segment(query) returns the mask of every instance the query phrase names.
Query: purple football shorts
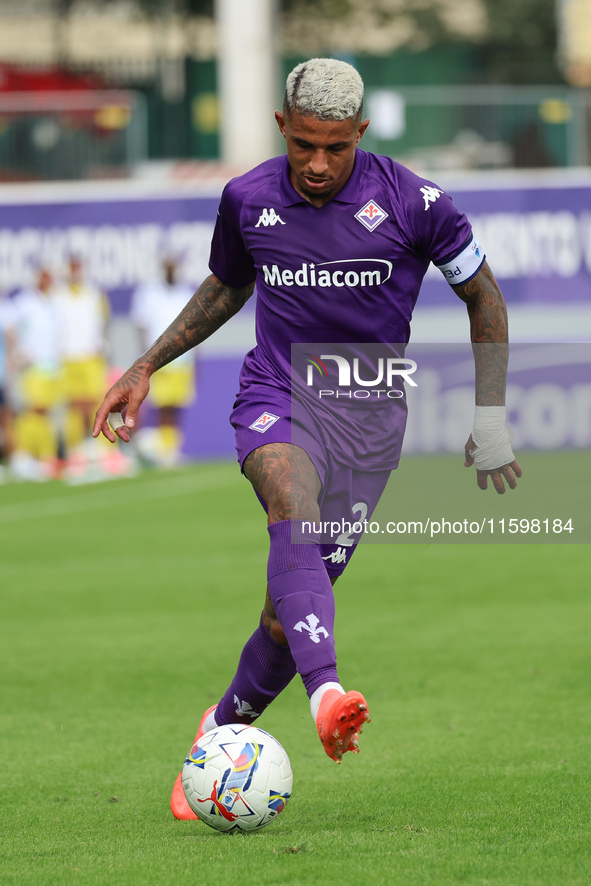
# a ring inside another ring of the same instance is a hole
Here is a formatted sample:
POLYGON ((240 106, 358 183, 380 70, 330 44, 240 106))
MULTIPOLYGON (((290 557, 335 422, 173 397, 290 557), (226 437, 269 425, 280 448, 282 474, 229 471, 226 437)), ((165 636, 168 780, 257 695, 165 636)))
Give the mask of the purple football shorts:
MULTIPOLYGON (((363 522, 370 519, 389 478, 390 471, 366 471, 344 465, 336 460, 324 445, 321 432, 307 411, 287 393, 272 387, 257 385, 244 390, 238 396, 230 419, 236 433, 236 450, 241 468, 250 452, 269 443, 286 443, 299 446, 305 451, 316 468, 322 486, 318 501, 321 518, 320 525, 312 523, 312 528, 320 532, 322 557, 328 574, 333 578, 342 574, 352 556, 363 533, 363 522)), ((264 508, 264 501, 258 496, 264 508)), ((295 535, 292 542, 297 543, 295 535)))

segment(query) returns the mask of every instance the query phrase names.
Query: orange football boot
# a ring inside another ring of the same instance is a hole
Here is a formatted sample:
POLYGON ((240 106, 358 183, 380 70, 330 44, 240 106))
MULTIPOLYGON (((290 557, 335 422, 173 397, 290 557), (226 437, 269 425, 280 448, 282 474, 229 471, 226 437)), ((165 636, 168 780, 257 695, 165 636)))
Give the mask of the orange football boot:
POLYGON ((348 751, 359 753, 358 735, 362 730, 364 723, 370 721, 368 707, 365 699, 362 694, 356 691, 350 691, 344 694, 337 689, 328 689, 322 696, 316 719, 317 730, 321 741, 328 756, 339 764, 344 753, 348 751))
MULTIPOLYGON (((194 820, 198 818, 191 808, 186 800, 182 784, 182 771, 180 772, 175 781, 172 792, 170 803, 171 809, 174 817, 180 820, 194 820)), ((205 722, 208 716, 216 709, 217 705, 214 705, 205 711, 201 719, 198 731, 195 737, 193 744, 197 743, 204 733, 203 728, 205 722)))

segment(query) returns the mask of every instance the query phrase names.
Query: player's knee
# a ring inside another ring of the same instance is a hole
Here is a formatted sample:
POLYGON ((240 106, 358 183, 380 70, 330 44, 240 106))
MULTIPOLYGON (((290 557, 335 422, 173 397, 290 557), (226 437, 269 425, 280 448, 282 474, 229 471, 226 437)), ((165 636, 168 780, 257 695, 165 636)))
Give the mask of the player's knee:
POLYGON ((276 522, 293 519, 298 520, 319 520, 319 508, 316 498, 306 490, 289 483, 276 487, 268 502, 268 511, 270 522, 276 522))
POLYGON ((270 521, 274 522, 291 519, 293 512, 292 490, 291 483, 278 483, 271 491, 268 503, 269 516, 270 521))

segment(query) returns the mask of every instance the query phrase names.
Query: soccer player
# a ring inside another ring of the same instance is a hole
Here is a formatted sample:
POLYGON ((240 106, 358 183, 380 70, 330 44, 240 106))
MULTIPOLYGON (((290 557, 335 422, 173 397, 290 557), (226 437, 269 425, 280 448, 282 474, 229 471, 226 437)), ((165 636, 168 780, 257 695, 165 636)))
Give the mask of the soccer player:
MULTIPOLYGON (((521 470, 511 450, 504 409, 507 350, 507 323, 505 303, 467 220, 441 189, 387 158, 360 151, 358 147, 370 121, 363 118, 363 82, 354 67, 333 59, 314 59, 297 66, 287 79, 283 110, 275 114, 288 154, 269 160, 228 184, 222 195, 210 256, 211 272, 176 320, 111 389, 97 413, 93 434, 128 440, 154 372, 210 335, 242 307, 257 285, 257 346, 246 356, 232 417, 240 466, 267 511, 270 548, 267 573, 268 585, 261 622, 244 647, 234 679, 218 704, 204 713, 198 735, 220 724, 254 721, 298 672, 305 685, 319 736, 327 755, 338 763, 345 752, 358 750, 358 735, 370 714, 362 693, 342 689, 336 667, 333 584, 350 559, 360 537, 343 540, 322 541, 313 524, 337 514, 350 517, 360 503, 370 515, 399 456, 405 410, 342 409, 337 417, 348 425, 346 435, 336 436, 334 417, 318 423, 299 398, 291 398, 290 348, 295 342, 406 343, 409 339, 411 314, 430 260, 441 269, 468 308, 472 342, 492 344, 475 348, 476 406, 474 429, 466 445, 466 465, 476 464, 478 485, 486 489, 488 476, 499 494, 515 486, 521 470)), ((193 817, 177 779, 170 804, 177 818, 193 817)))
MULTIPOLYGON (((142 453, 160 467, 174 467, 179 461, 182 442, 179 411, 190 404, 194 396, 195 382, 194 359, 192 353, 185 353, 155 376, 151 388, 151 398, 158 412, 158 428, 144 431, 144 448, 142 453)), ((163 279, 139 286, 133 293, 130 316, 137 328, 144 348, 151 344, 164 328, 174 320, 190 298, 193 292, 189 285, 178 280, 178 264, 171 256, 162 261, 163 279)))
POLYGON ((11 302, 7 330, 12 369, 16 374, 18 413, 14 423, 14 448, 10 462, 12 472, 17 479, 39 480, 50 479, 57 470, 58 440, 55 411, 60 406, 61 382, 59 370, 59 323, 53 290, 53 280, 48 270, 42 267, 37 270, 35 283, 17 293, 11 302))
POLYGON ((9 425, 9 413, 7 401, 8 366, 6 340, 10 335, 9 327, 12 320, 12 305, 8 304, 4 297, 4 293, 0 289, 0 483, 4 482, 6 475, 5 461, 12 451, 11 431, 9 425))
MULTIPOLYGON (((54 297, 59 319, 60 337, 60 348, 63 364, 63 381, 65 398, 68 408, 66 420, 66 447, 69 454, 86 439, 90 432, 93 414, 106 386, 107 366, 105 357, 106 343, 106 330, 109 318, 109 305, 105 294, 92 282, 85 278, 83 263, 77 255, 70 255, 66 279, 56 287, 54 297)), ((91 446, 90 451, 96 450, 96 446, 91 446)))

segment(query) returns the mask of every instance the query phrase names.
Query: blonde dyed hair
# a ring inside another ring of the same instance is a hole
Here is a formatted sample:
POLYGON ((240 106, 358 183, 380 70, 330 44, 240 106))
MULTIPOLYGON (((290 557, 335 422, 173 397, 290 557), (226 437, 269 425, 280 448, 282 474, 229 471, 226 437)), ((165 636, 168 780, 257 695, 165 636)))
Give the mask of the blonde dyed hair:
POLYGON ((324 120, 341 120, 361 118, 363 107, 364 86, 361 77, 355 68, 346 62, 331 58, 313 58, 296 66, 287 78, 284 102, 284 108, 288 114, 295 112, 304 116, 312 116, 324 120))

